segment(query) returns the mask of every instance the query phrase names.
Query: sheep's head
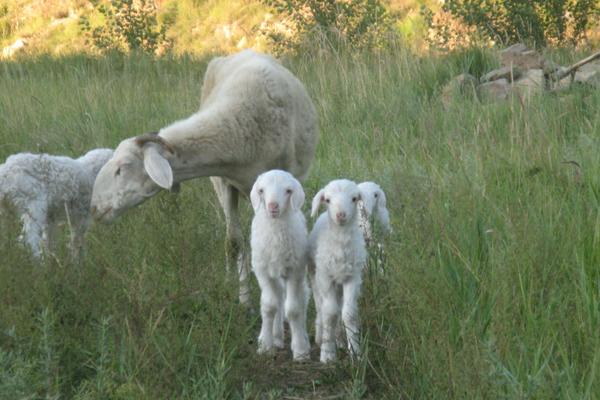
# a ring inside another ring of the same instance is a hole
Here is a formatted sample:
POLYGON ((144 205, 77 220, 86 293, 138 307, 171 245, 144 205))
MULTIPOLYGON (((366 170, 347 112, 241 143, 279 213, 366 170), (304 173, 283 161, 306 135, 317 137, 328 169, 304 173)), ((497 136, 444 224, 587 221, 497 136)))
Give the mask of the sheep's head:
POLYGON ((263 207, 269 217, 278 218, 286 214, 288 209, 299 210, 302 206, 305 199, 305 195, 302 187, 298 180, 290 173, 282 170, 271 170, 260 175, 255 182, 250 194, 251 203, 256 213, 263 207))
POLYGON ((351 223, 356 219, 357 209, 357 204, 361 199, 361 194, 358 185, 352 181, 344 179, 332 181, 317 193, 312 202, 312 207, 311 216, 316 216, 321 205, 326 205, 328 214, 331 221, 338 225, 345 225, 351 223))
POLYGON ((158 192, 163 188, 170 189, 173 184, 173 172, 165 155, 174 152, 170 145, 159 136, 155 134, 146 134, 122 141, 116 149, 113 156, 100 170, 94 184, 91 204, 93 216, 98 220, 111 221, 126 210, 141 203, 158 192))
POLYGON ((383 229, 387 232, 391 230, 390 226, 389 213, 386 206, 386 196, 380 186, 373 182, 365 182, 358 184, 358 186, 361 193, 363 206, 368 217, 375 216, 381 224, 383 229))

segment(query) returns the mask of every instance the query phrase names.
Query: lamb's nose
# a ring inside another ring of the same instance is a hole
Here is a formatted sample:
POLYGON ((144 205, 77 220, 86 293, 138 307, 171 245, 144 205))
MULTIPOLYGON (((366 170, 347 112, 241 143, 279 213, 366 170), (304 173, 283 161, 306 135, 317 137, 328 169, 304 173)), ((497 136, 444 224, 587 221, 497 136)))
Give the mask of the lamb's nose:
POLYGON ((344 212, 340 212, 336 213, 336 218, 339 220, 344 220, 346 217, 346 213, 344 212))
POLYGON ((269 211, 277 211, 279 208, 279 204, 276 202, 270 202, 269 201, 268 206, 269 211))

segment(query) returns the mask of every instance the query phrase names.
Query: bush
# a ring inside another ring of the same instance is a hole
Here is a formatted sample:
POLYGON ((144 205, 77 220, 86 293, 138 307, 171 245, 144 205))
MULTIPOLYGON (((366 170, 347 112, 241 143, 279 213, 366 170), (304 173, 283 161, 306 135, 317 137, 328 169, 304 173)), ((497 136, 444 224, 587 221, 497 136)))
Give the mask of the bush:
POLYGON ((384 5, 378 0, 260 0, 285 19, 280 23, 270 25, 263 29, 263 33, 268 37, 272 44, 275 52, 281 52, 298 50, 306 43, 311 42, 316 38, 323 38, 336 47, 343 44, 351 48, 377 48, 383 46, 387 38, 392 32, 391 20, 384 5))
POLYGON ((600 3, 595 0, 448 0, 443 3, 440 12, 434 13, 428 9, 423 10, 430 29, 430 41, 437 45, 448 46, 458 43, 470 44, 474 41, 492 41, 506 45, 520 41, 524 41, 536 47, 543 47, 550 45, 578 44, 584 38, 600 9, 600 3))
POLYGON ((152 54, 167 50, 171 47, 171 43, 166 37, 166 31, 173 21, 167 20, 159 27, 156 15, 156 6, 152 0, 111 0, 110 5, 97 4, 96 9, 104 18, 106 24, 92 28, 88 18, 84 17, 80 20, 80 25, 87 37, 87 41, 101 51, 114 50, 123 52, 132 51, 140 51, 152 54))

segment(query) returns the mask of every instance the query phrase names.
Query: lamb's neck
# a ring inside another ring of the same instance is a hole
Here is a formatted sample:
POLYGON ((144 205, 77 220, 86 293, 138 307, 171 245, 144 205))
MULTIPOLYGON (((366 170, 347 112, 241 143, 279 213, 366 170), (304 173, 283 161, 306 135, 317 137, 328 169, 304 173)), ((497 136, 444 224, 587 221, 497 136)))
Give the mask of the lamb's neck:
POLYGON ((231 163, 227 157, 231 152, 227 138, 231 136, 225 129, 227 125, 218 113, 210 113, 205 111, 197 113, 186 119, 178 121, 160 130, 159 135, 167 141, 175 151, 174 155, 168 155, 175 182, 179 182, 198 177, 215 176, 226 176, 231 168, 231 163))

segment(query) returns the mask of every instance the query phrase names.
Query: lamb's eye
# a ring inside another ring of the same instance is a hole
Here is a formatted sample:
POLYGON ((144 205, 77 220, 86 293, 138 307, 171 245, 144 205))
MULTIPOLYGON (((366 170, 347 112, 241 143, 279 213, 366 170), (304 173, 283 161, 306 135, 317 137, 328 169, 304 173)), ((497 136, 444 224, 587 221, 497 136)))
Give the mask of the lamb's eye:
POLYGON ((286 192, 288 195, 292 193, 292 189, 287 189, 286 192))
POLYGON ((357 201, 357 197, 353 197, 352 200, 352 202, 356 202, 357 201))
POLYGON ((378 196, 377 192, 376 194, 375 192, 374 197, 377 198, 378 196))
POLYGON ((262 188, 258 190, 259 195, 260 194, 263 194, 264 192, 264 191, 262 188))
POLYGON ((121 169, 120 167, 116 170, 115 175, 115 176, 119 176, 121 173, 121 169))
POLYGON ((326 203, 330 203, 330 199, 328 198, 326 198, 325 201, 326 203))

